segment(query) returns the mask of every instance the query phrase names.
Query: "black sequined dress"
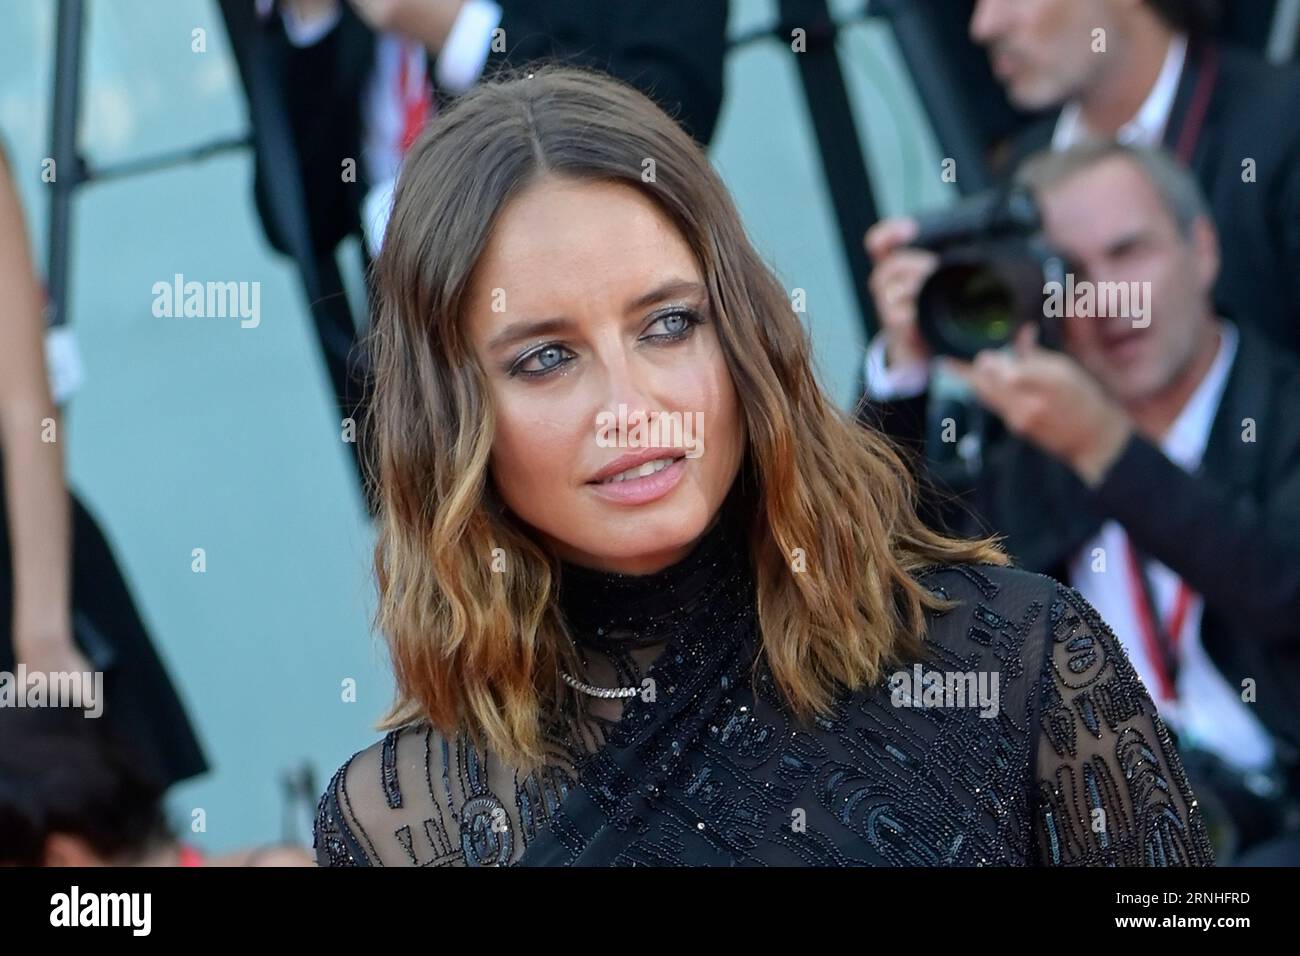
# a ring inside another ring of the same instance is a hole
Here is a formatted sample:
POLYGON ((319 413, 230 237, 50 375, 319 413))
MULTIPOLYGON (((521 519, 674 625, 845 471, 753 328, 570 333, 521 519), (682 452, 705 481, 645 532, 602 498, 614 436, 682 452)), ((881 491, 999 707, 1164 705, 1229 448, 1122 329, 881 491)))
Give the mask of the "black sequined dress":
POLYGON ((833 715, 801 727, 788 714, 764 663, 750 676, 758 646, 754 583, 743 543, 742 516, 729 504, 686 559, 654 575, 624 576, 565 565, 560 586, 562 607, 589 666, 583 678, 598 686, 652 686, 653 694, 600 703, 611 710, 553 731, 554 761, 525 777, 460 736, 448 741, 421 721, 393 731, 339 768, 320 800, 314 833, 320 865, 436 866, 441 865, 1211 865, 1214 859, 1203 821, 1166 728, 1113 633, 1078 592, 1046 576, 990 565, 942 565, 917 573, 920 581, 963 603, 955 610, 929 615, 927 658, 904 670, 914 681, 915 693, 893 672, 874 686, 842 695, 833 715), (967 701, 925 692, 928 674, 985 676, 983 704, 971 682, 967 701))

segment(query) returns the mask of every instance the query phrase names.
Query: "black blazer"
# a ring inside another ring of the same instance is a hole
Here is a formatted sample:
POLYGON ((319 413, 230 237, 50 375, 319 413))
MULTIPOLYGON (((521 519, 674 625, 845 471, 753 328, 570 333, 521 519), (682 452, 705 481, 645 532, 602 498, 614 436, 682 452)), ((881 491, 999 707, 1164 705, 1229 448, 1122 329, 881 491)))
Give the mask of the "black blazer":
MULTIPOLYGON (((1256 55, 1224 45, 1194 42, 1190 47, 1164 138, 1165 146, 1188 161, 1207 196, 1220 237, 1224 265, 1214 293, 1220 313, 1254 325, 1279 344, 1300 355, 1300 193, 1300 68, 1273 66, 1256 55), (1255 161, 1255 182, 1243 182, 1243 162, 1255 161)), ((1012 163, 1049 146, 1059 111, 1023 131, 1012 153, 1012 163)), ((1001 172, 1009 174, 1012 166, 1004 164, 1001 172)))
MULTIPOLYGON (((1279 742, 1285 758, 1300 747, 1300 361, 1276 349, 1254 328, 1239 325, 1240 341, 1198 474, 1185 473, 1147 439, 1134 434, 1098 488, 1089 490, 1068 467, 1005 431, 985 451, 983 470, 976 478, 966 475, 959 464, 937 464, 923 470, 929 488, 922 501, 930 523, 964 534, 999 533, 1019 566, 1065 580, 1069 558, 1109 519, 1117 520, 1140 548, 1176 572, 1205 600, 1200 636, 1210 658, 1234 687, 1247 677, 1256 681, 1258 716, 1279 742), (1242 441, 1244 419, 1254 420, 1255 442, 1242 441)), ((922 448, 926 395, 901 401, 859 404, 858 419, 887 433, 911 455, 922 448)))

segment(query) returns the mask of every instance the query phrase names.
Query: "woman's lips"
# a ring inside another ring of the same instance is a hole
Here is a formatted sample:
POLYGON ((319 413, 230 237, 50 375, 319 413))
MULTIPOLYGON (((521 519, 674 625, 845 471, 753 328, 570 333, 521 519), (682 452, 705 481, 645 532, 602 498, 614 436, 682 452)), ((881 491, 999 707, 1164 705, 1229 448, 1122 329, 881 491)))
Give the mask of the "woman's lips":
POLYGON ((601 497, 615 503, 629 505, 638 505, 652 502, 666 495, 679 483, 689 459, 679 458, 666 468, 644 477, 631 478, 616 482, 588 483, 588 487, 601 497))

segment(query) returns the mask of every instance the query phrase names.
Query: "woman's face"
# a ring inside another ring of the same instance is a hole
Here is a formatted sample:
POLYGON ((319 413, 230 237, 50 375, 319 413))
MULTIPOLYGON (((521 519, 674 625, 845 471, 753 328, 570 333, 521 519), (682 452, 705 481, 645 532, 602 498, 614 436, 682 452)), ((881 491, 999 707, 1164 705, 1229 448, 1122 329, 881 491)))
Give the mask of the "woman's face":
POLYGON ((497 420, 490 465, 494 485, 508 509, 538 532, 558 556, 575 564, 631 574, 651 573, 685 557, 718 510, 733 483, 743 457, 744 433, 735 391, 717 336, 702 273, 690 248, 652 200, 623 184, 544 178, 506 205, 471 280, 464 317, 467 332, 488 380, 497 420), (626 478, 608 482, 612 468, 626 478))

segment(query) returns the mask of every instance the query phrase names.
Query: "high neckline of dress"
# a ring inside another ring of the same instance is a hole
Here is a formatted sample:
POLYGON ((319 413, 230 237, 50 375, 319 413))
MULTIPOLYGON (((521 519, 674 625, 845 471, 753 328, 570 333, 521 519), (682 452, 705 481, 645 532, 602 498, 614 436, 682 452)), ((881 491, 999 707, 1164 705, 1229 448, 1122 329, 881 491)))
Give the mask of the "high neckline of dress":
POLYGON ((710 629, 722 611, 734 610, 744 601, 752 576, 741 510, 734 494, 727 499, 717 517, 685 558, 659 571, 642 576, 602 571, 562 561, 558 598, 576 642, 597 647, 644 647, 663 643, 682 634, 710 629))

